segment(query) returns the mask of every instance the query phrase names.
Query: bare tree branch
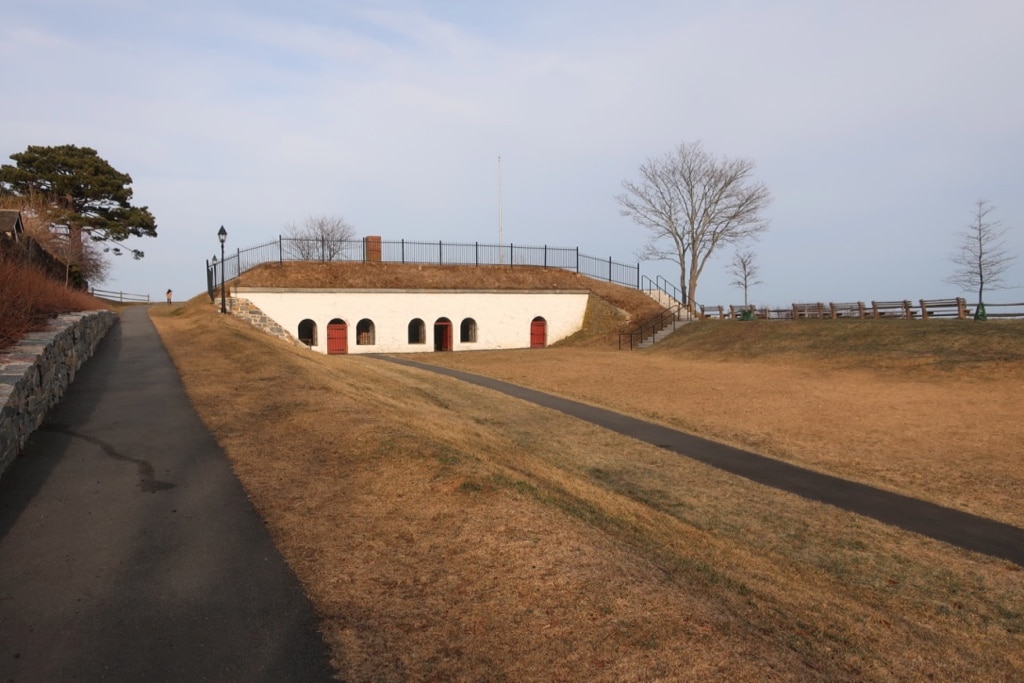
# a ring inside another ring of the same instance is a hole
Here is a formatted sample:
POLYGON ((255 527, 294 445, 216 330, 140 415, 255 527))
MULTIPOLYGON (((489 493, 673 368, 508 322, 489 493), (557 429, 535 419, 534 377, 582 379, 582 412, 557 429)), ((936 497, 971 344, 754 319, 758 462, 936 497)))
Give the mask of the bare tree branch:
POLYGON ((300 260, 312 260, 331 261, 343 255, 346 249, 353 249, 356 236, 356 229, 341 217, 320 215, 307 217, 302 226, 291 224, 286 226, 285 233, 289 239, 289 251, 300 260))
POLYGON ((756 239, 769 225, 761 215, 771 201, 771 194, 763 183, 753 182, 754 162, 744 159, 717 159, 708 154, 699 142, 681 143, 675 150, 661 157, 647 160, 639 169, 639 182, 623 181, 624 193, 616 196, 622 214, 650 232, 650 238, 640 255, 645 258, 671 260, 680 266, 680 284, 688 305, 692 308, 699 278, 710 256, 722 246, 756 239))
POLYGON ((0 208, 14 209, 21 212, 26 232, 49 253, 65 264, 65 284, 80 286, 82 281, 95 285, 105 281, 109 273, 109 264, 103 255, 106 251, 91 239, 84 239, 82 232, 60 222, 61 218, 50 202, 41 194, 31 191, 22 196, 16 195, 0 195, 0 208))
POLYGON ((1017 256, 1008 251, 1005 246, 1004 238, 1008 229, 998 220, 989 219, 989 215, 994 209, 987 200, 979 199, 975 205, 974 217, 966 230, 956 234, 960 239, 960 244, 949 260, 959 267, 946 281, 968 291, 976 288, 978 293, 978 303, 982 305, 984 289, 994 290, 1007 288, 1003 276, 1017 256))
POLYGON ((749 250, 736 252, 728 267, 728 272, 736 278, 730 285, 743 289, 744 301, 744 307, 748 307, 748 288, 764 283, 757 278, 759 271, 759 267, 755 262, 755 253, 749 250))

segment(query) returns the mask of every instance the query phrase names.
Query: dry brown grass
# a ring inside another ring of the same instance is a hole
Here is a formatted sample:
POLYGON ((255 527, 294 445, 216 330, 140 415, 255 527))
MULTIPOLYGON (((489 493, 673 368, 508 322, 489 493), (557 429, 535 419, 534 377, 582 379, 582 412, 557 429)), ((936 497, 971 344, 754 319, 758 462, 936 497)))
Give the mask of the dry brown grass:
POLYGON ((43 329, 54 314, 76 311, 109 308, 108 304, 84 292, 68 288, 62 283, 48 277, 35 267, 15 261, 0 258, 0 349, 6 348, 17 341, 28 332, 43 329))
MULTIPOLYGON (((341 678, 354 681, 459 680, 655 681, 1014 680, 1024 675, 1024 575, 1017 566, 972 554, 752 483, 537 407, 452 380, 358 356, 328 357, 287 346, 197 302, 150 309, 196 408, 216 436, 318 610, 341 678)), ((497 376, 690 429, 782 457, 1020 523, 1012 489, 1019 490, 1019 365, 975 363, 970 372, 850 369, 832 352, 828 363, 811 356, 695 359, 680 348, 647 354, 567 347, 529 352, 433 354, 420 358, 497 376), (983 416, 987 448, 972 445, 973 422, 983 416)))

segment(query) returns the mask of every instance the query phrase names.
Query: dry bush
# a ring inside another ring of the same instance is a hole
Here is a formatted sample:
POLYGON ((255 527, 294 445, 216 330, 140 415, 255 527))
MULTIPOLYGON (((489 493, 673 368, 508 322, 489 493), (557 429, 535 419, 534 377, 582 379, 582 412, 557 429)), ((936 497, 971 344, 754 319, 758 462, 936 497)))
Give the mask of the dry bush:
POLYGON ((6 348, 17 341, 28 332, 44 328, 49 318, 56 314, 74 311, 104 309, 110 305, 82 291, 71 289, 43 274, 35 267, 3 258, 0 262, 0 349, 6 348))
MULTIPOLYGON (((79 277, 93 284, 103 282, 109 274, 109 264, 101 247, 79 231, 72 233, 63 223, 63 219, 52 205, 42 195, 32 194, 28 196, 0 195, 0 209, 20 210, 26 235, 32 238, 45 250, 62 263, 73 265, 79 277)), ((66 269, 66 282, 70 281, 72 270, 66 269)))

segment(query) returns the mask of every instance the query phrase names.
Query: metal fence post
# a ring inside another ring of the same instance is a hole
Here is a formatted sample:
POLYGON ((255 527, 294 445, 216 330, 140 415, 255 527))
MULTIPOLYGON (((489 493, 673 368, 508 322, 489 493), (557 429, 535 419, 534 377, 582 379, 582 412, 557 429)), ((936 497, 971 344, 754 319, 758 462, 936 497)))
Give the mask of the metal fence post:
POLYGON ((439 242, 439 256, 438 263, 439 265, 443 265, 443 243, 440 239, 439 242))
POLYGON ((575 249, 576 259, 576 272, 579 273, 580 269, 579 253, 579 249, 578 245, 575 249))
POLYGON ((544 266, 542 266, 546 269, 548 264, 548 260, 547 255, 548 249, 546 243, 544 246, 544 266))
POLYGON ((474 245, 475 255, 475 264, 478 268, 480 264, 479 261, 479 243, 475 241, 474 245))
POLYGON ((405 242, 403 238, 401 241, 401 263, 405 264, 405 242))

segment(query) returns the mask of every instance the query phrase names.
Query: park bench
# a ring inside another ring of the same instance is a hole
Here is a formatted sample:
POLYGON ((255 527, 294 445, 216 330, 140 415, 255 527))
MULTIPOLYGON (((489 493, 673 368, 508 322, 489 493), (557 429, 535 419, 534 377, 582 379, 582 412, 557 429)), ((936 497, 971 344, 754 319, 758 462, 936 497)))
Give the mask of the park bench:
POLYGON ((794 318, 827 318, 831 317, 831 311, 827 305, 820 303, 794 303, 792 307, 794 318))
POLYGON ((726 317, 724 311, 723 306, 720 305, 716 306, 708 306, 700 305, 700 315, 701 319, 723 319, 726 317))
POLYGON ((847 303, 829 303, 832 319, 845 318, 866 318, 866 312, 864 302, 849 302, 847 303))
POLYGON ((872 317, 876 318, 885 317, 894 317, 910 319, 914 317, 915 313, 912 303, 907 299, 902 301, 872 301, 872 317))
POLYGON ((921 299, 920 302, 922 319, 927 319, 931 317, 955 317, 961 319, 966 319, 967 315, 967 309, 966 300, 960 297, 950 299, 928 300, 921 299))

